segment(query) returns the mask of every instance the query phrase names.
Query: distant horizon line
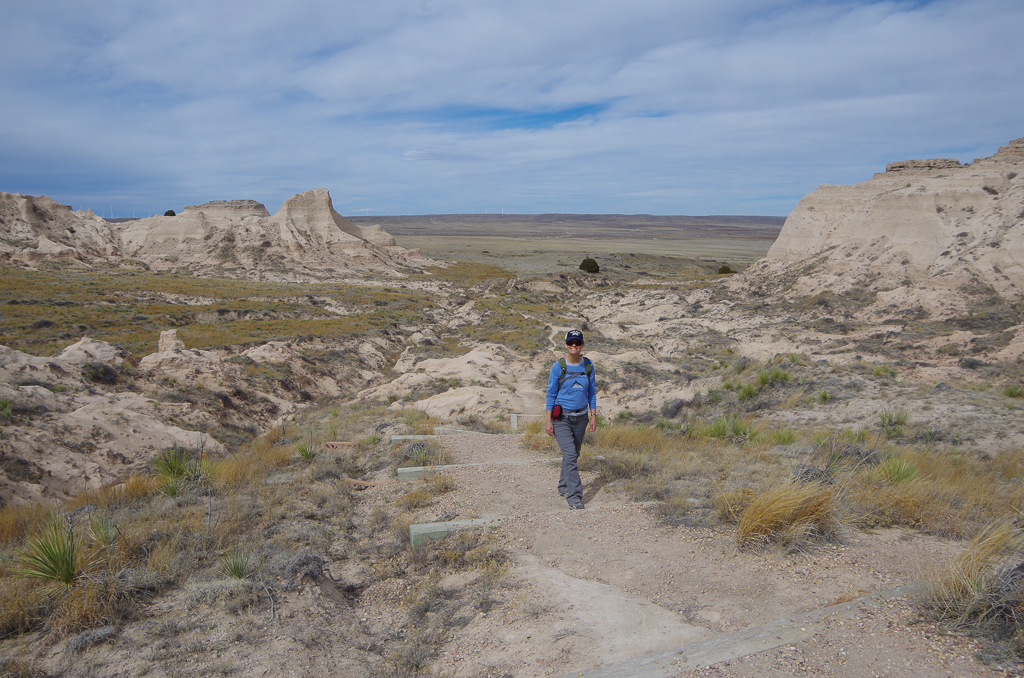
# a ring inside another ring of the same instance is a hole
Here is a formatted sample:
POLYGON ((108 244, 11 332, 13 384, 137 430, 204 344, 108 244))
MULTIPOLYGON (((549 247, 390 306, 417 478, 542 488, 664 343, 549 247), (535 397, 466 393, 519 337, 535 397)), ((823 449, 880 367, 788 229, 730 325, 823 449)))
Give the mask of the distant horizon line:
MULTIPOLYGON (((703 219, 720 218, 741 219, 745 218, 760 219, 786 219, 789 215, 749 214, 658 214, 640 212, 636 213, 568 213, 554 212, 532 213, 496 213, 492 212, 476 213, 431 213, 391 215, 387 214, 369 215, 351 214, 347 215, 335 210, 341 216, 346 219, 370 220, 437 217, 487 217, 491 218, 510 217, 544 217, 548 216, 567 217, 635 217, 703 219)), ((142 220, 163 214, 152 214, 147 216, 117 217, 105 217, 98 215, 102 220, 113 223, 142 220)), ((174 216, 181 216, 180 212, 174 216)))

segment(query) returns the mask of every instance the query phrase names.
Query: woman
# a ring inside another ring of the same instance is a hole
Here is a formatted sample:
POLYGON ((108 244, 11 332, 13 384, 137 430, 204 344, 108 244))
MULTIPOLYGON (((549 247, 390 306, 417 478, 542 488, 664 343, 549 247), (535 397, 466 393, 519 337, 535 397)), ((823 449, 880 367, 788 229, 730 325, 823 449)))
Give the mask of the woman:
POLYGON ((558 487, 559 494, 566 498, 570 509, 583 509, 582 496, 583 492, 578 467, 578 458, 588 423, 590 432, 596 431, 597 425, 596 408, 596 375, 592 362, 581 355, 585 340, 580 330, 570 330, 565 337, 567 356, 553 364, 549 376, 546 403, 546 434, 554 436, 562 452, 561 472, 558 487))

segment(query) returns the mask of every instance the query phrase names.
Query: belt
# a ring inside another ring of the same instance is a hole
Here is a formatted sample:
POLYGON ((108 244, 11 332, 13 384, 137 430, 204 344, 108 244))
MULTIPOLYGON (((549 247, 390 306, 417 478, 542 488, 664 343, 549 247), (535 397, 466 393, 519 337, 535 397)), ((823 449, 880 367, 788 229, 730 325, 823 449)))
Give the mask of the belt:
POLYGON ((573 416, 577 416, 588 412, 588 408, 572 411, 565 410, 562 414, 573 416))

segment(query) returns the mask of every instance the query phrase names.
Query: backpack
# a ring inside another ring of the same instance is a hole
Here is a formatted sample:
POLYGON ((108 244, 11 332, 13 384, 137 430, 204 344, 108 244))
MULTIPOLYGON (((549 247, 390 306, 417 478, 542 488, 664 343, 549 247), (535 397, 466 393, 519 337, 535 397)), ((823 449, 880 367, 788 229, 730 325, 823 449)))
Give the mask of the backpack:
MULTIPOLYGON (((558 381, 560 390, 564 382, 567 378, 567 366, 565 358, 560 358, 558 362, 561 369, 561 374, 558 381)), ((589 379, 593 370, 593 364, 588 358, 584 357, 583 359, 585 368, 585 374, 589 381, 589 379)))

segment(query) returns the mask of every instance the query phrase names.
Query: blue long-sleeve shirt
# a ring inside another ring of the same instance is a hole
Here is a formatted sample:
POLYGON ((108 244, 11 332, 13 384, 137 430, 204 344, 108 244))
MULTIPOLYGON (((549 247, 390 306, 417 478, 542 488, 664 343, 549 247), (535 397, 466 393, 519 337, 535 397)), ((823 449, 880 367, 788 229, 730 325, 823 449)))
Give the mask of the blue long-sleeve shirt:
POLYGON ((558 361, 553 364, 549 376, 546 403, 546 410, 550 411, 556 402, 566 410, 574 411, 588 408, 596 411, 596 367, 592 365, 589 377, 586 375, 585 358, 575 365, 566 360, 566 379, 559 388, 559 381, 561 374, 561 367, 558 361))

